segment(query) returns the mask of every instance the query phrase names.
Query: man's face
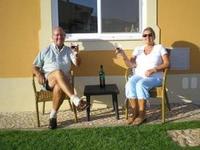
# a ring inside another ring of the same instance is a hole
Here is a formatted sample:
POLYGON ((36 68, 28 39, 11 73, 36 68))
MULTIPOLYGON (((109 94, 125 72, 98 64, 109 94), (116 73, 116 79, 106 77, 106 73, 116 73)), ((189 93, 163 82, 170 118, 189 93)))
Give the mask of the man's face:
POLYGON ((61 47, 59 46, 63 46, 65 38, 65 34, 63 30, 59 29, 55 29, 53 32, 53 37, 52 37, 54 42, 56 46, 61 47))

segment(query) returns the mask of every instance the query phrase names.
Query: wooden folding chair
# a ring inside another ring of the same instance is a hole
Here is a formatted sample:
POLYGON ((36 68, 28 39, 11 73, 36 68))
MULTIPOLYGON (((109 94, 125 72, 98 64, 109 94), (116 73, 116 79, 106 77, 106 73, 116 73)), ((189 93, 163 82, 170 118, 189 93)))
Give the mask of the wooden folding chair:
MULTIPOLYGON (((52 101, 52 95, 53 95, 51 91, 47 91, 42 89, 37 89, 35 75, 33 75, 32 82, 34 92, 35 96, 36 111, 37 121, 38 127, 40 127, 39 111, 38 103, 42 102, 43 104, 43 108, 42 113, 44 116, 45 110, 45 102, 50 101, 52 101)), ((77 115, 77 111, 75 105, 72 103, 71 105, 70 99, 67 95, 64 100, 68 100, 70 107, 70 109, 74 112, 75 122, 79 121, 78 120, 77 115)), ((72 86, 74 89, 74 78, 73 71, 71 71, 71 75, 72 79, 71 77, 72 86)))
MULTIPOLYGON (((151 99, 152 98, 159 98, 161 101, 161 113, 162 123, 165 123, 166 115, 166 110, 170 111, 171 110, 170 107, 167 94, 167 90, 166 86, 167 80, 167 76, 168 68, 166 68, 165 70, 164 68, 163 74, 163 78, 162 85, 158 87, 153 88, 149 91, 151 99)), ((132 69, 133 68, 128 68, 125 73, 125 79, 127 83, 129 77, 133 74, 132 69)), ((125 101, 125 118, 128 119, 128 113, 129 101, 127 98, 125 101)), ((168 49, 167 48, 168 54, 170 54, 170 50, 168 49)))

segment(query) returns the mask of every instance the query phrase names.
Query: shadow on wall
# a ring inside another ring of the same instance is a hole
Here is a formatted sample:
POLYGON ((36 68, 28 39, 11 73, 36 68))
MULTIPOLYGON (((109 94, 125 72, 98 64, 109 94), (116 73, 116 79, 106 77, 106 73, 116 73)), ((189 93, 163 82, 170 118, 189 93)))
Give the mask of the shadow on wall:
MULTIPOLYGON (((174 48, 189 48, 189 68, 186 70, 176 70, 170 71, 170 75, 171 74, 168 79, 168 86, 169 92, 168 90, 169 98, 170 102, 179 102, 194 103, 198 104, 200 103, 199 99, 200 95, 199 92, 200 86, 198 83, 198 82, 200 79, 200 74, 199 76, 200 71, 199 67, 200 65, 200 61, 198 61, 200 57, 200 49, 196 44, 186 41, 177 41, 172 44, 173 49, 174 48)), ((177 59, 181 59, 182 58, 181 56, 177 56, 177 59)))
POLYGON ((121 58, 118 58, 117 60, 114 50, 114 45, 111 43, 107 41, 103 41, 105 40, 95 42, 93 39, 93 41, 89 41, 81 40, 82 45, 85 51, 81 51, 80 55, 82 60, 81 65, 76 71, 76 73, 80 76, 98 76, 98 72, 101 64, 102 65, 104 66, 104 72, 105 70, 106 75, 123 75, 125 71, 125 65, 121 58))
MULTIPOLYGON (((114 48, 115 48, 113 44, 108 41, 99 41, 91 40, 93 41, 83 40, 78 41, 81 42, 84 50, 80 51, 81 59, 81 65, 75 71, 75 77, 76 77, 78 74, 79 78, 75 78, 76 79, 75 83, 77 91, 80 95, 82 95, 84 90, 84 86, 86 85, 99 84, 99 79, 98 75, 101 63, 103 65, 106 76, 106 84, 117 84, 118 87, 120 91, 120 93, 118 97, 119 106, 123 104, 124 102, 124 90, 125 78, 124 80, 125 65, 122 59, 123 58, 117 58, 115 54, 114 48), (122 77, 118 76, 122 75, 122 77)), ((105 107, 101 105, 105 105, 109 107, 112 107, 112 101, 110 101, 111 97, 110 95, 106 96, 95 96, 91 98, 91 103, 95 105, 92 106, 99 107, 105 107)))
POLYGON ((178 71, 183 74, 190 73, 200 73, 200 68, 199 70, 200 62, 200 61, 196 61, 200 58, 200 50, 199 46, 196 45, 196 44, 186 41, 175 41, 171 46, 174 48, 184 47, 185 48, 189 48, 189 70, 186 70, 178 71))
POLYGON ((179 76, 170 76, 168 84, 168 90, 169 102, 172 103, 189 103, 200 104, 199 97, 200 97, 199 90, 199 85, 195 88, 191 88, 193 78, 194 79, 200 79, 200 76, 192 76, 188 77, 181 75, 177 75, 179 76), (186 78, 188 86, 187 88, 183 88, 183 80, 185 80, 186 78))

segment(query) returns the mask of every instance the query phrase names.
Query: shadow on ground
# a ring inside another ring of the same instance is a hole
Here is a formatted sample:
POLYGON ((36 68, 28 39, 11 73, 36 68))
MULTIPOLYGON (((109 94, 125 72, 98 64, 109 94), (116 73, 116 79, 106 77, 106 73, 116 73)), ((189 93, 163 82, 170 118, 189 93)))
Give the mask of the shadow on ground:
MULTIPOLYGON (((76 124, 74 120, 74 115, 72 111, 68 110, 60 111, 58 114, 58 127, 61 128, 85 128, 92 127, 113 126, 117 126, 126 125, 126 121, 124 113, 122 109, 119 109, 120 118, 118 121, 116 118, 115 112, 110 108, 103 108, 101 109, 91 110, 90 121, 87 121, 86 112, 82 112, 78 113, 78 121, 76 124)), ((6 113, 0 112, 0 129, 38 129, 37 125, 36 117, 36 113, 34 112, 22 112, 6 113)), ((170 104, 171 108, 171 112, 167 112, 166 119, 167 117, 167 122, 188 121, 195 120, 200 120, 200 106, 190 103, 177 103, 175 104, 170 104)), ((160 106, 158 105, 151 105, 150 108, 147 108, 147 112, 146 117, 147 119, 145 123, 148 124, 161 123, 161 117, 160 106)), ((49 115, 49 113, 45 113, 43 116, 41 112, 40 115, 41 126, 39 129, 46 129, 48 125, 49 115)))

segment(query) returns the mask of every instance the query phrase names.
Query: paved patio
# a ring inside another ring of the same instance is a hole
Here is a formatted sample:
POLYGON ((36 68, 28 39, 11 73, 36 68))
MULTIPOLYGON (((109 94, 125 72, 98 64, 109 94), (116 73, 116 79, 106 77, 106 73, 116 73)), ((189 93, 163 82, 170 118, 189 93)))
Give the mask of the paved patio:
MULTIPOLYGON (((88 122, 86 116, 86 111, 78 113, 78 123, 74 123, 74 115, 72 111, 68 110, 63 111, 63 110, 58 113, 58 128, 87 128, 92 127, 115 126, 119 126, 126 125, 126 120, 122 109, 119 110, 120 118, 119 120, 116 120, 115 115, 111 108, 104 108, 100 109, 91 109, 91 121, 88 122)), ((49 112, 44 114, 45 115, 40 114, 41 126, 40 128, 37 127, 36 114, 35 112, 22 112, 8 113, 4 113, 0 112, 0 129, 14 129, 37 130, 43 130, 47 129, 49 116, 49 112)), ((200 106, 195 104, 187 103, 178 103, 174 104, 170 104, 171 110, 167 115, 167 121, 170 122, 188 121, 195 120, 200 120, 200 106)), ((151 105, 151 107, 147 109, 147 116, 146 124, 154 124, 161 123, 161 116, 160 112, 159 105, 151 105)), ((186 136, 184 131, 177 131, 181 134, 176 134, 170 133, 170 136, 177 141, 178 135, 180 140, 178 142, 181 146, 181 142, 184 143, 182 146, 186 146, 188 145, 193 146, 200 145, 200 131, 198 128, 194 133, 196 133, 197 139, 196 144, 189 142, 186 140, 192 141, 189 138, 185 138, 185 142, 182 142, 184 137, 189 137, 186 136), (182 135, 182 139, 180 135, 182 135)), ((185 133, 193 133, 192 129, 192 131, 185 133)))

